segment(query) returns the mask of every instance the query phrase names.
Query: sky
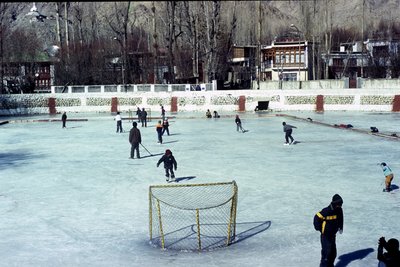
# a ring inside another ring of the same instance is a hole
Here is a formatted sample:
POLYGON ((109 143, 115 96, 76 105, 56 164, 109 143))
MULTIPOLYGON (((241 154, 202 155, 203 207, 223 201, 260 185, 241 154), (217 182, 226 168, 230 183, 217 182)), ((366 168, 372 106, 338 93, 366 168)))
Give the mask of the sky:
POLYGON ((235 112, 220 112, 221 119, 206 119, 203 113, 182 113, 170 114, 170 136, 163 135, 163 144, 157 144, 156 120, 152 119, 147 128, 139 126, 142 134, 141 159, 130 159, 130 147, 128 137, 132 122, 122 112, 124 133, 117 133, 113 113, 69 113, 67 118, 80 120, 67 122, 67 128, 63 129, 60 121, 46 122, 34 122, 39 119, 61 119, 61 114, 56 116, 0 117, 0 121, 11 122, 0 126, 0 266, 111 266, 115 267, 140 266, 239 266, 306 267, 319 265, 320 249, 319 232, 315 231, 312 223, 315 213, 328 206, 334 193, 343 197, 344 233, 337 236, 338 257, 335 262, 336 267, 354 267, 377 266, 376 254, 379 237, 400 238, 399 174, 400 166, 398 159, 400 148, 398 140, 366 134, 371 126, 377 127, 381 133, 399 133, 400 113, 330 112, 254 112, 238 113, 247 132, 236 132, 235 112), (238 186, 238 197, 236 238, 232 245, 210 251, 179 251, 171 249, 163 250, 149 243, 149 186, 166 184, 163 167, 155 165, 166 149, 170 149, 178 162, 176 174, 180 184, 194 184, 235 181, 238 186), (380 162, 386 162, 394 171, 393 192, 383 192, 384 178, 380 162), (297 127, 292 133, 297 145, 284 146, 283 120, 297 127), (361 132, 325 126, 314 122, 332 124, 352 124, 354 128, 367 131, 361 132), (313 122, 303 120, 310 117, 313 122))

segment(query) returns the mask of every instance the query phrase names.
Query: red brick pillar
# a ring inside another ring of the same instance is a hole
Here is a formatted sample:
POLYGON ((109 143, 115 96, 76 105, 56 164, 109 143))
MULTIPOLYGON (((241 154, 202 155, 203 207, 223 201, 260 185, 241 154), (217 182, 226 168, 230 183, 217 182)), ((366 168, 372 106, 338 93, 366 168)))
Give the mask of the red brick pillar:
POLYGON ((117 112, 118 110, 118 98, 116 97, 112 97, 111 102, 111 112, 117 112))
POLYGON ((324 96, 322 95, 317 95, 316 100, 316 111, 319 112, 323 112, 324 110, 324 96))
POLYGON ((239 99, 239 107, 238 111, 243 112, 241 111, 245 111, 245 109, 246 97, 244 96, 240 96, 239 99))
POLYGON ((176 97, 172 97, 171 100, 171 112, 177 112, 178 110, 178 100, 177 102, 178 98, 176 97))
POLYGON ((56 114, 56 105, 55 98, 50 97, 49 99, 48 97, 48 103, 49 113, 52 115, 56 114))
POLYGON ((395 112, 399 112, 400 110, 400 95, 395 95, 393 102, 393 104, 392 111, 395 112))

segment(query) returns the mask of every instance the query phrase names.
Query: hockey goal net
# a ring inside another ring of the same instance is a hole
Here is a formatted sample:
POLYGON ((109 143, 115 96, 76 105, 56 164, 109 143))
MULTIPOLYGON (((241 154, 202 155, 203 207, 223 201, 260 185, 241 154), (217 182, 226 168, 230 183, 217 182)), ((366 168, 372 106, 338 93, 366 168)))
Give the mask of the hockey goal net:
POLYGON ((150 242, 153 245, 165 249, 184 250, 188 251, 199 250, 210 250, 230 245, 234 241, 236 226, 236 216, 238 192, 238 188, 235 181, 223 183, 191 184, 152 185, 149 189, 149 220, 150 242))

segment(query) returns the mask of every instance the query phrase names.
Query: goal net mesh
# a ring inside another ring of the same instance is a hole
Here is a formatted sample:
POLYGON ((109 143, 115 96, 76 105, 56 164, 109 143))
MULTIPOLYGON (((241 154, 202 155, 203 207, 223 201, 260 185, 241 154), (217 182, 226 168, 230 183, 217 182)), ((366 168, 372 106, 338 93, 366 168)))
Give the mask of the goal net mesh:
POLYGON ((236 214, 238 189, 235 181, 224 183, 190 184, 179 185, 175 184, 167 185, 154 185, 149 187, 149 219, 150 243, 160 248, 179 250, 210 250, 229 245, 234 241, 236 225, 236 214))

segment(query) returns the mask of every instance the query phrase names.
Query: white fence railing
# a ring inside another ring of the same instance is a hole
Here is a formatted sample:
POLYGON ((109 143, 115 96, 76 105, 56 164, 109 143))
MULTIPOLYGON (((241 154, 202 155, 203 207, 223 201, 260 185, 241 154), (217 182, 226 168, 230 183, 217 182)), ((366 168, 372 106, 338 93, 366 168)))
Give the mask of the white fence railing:
POLYGON ((80 93, 119 93, 142 92, 164 92, 187 91, 213 91, 217 90, 216 85, 216 80, 211 83, 193 84, 137 84, 115 85, 84 85, 62 86, 51 86, 51 93, 63 93, 67 94, 80 93))

